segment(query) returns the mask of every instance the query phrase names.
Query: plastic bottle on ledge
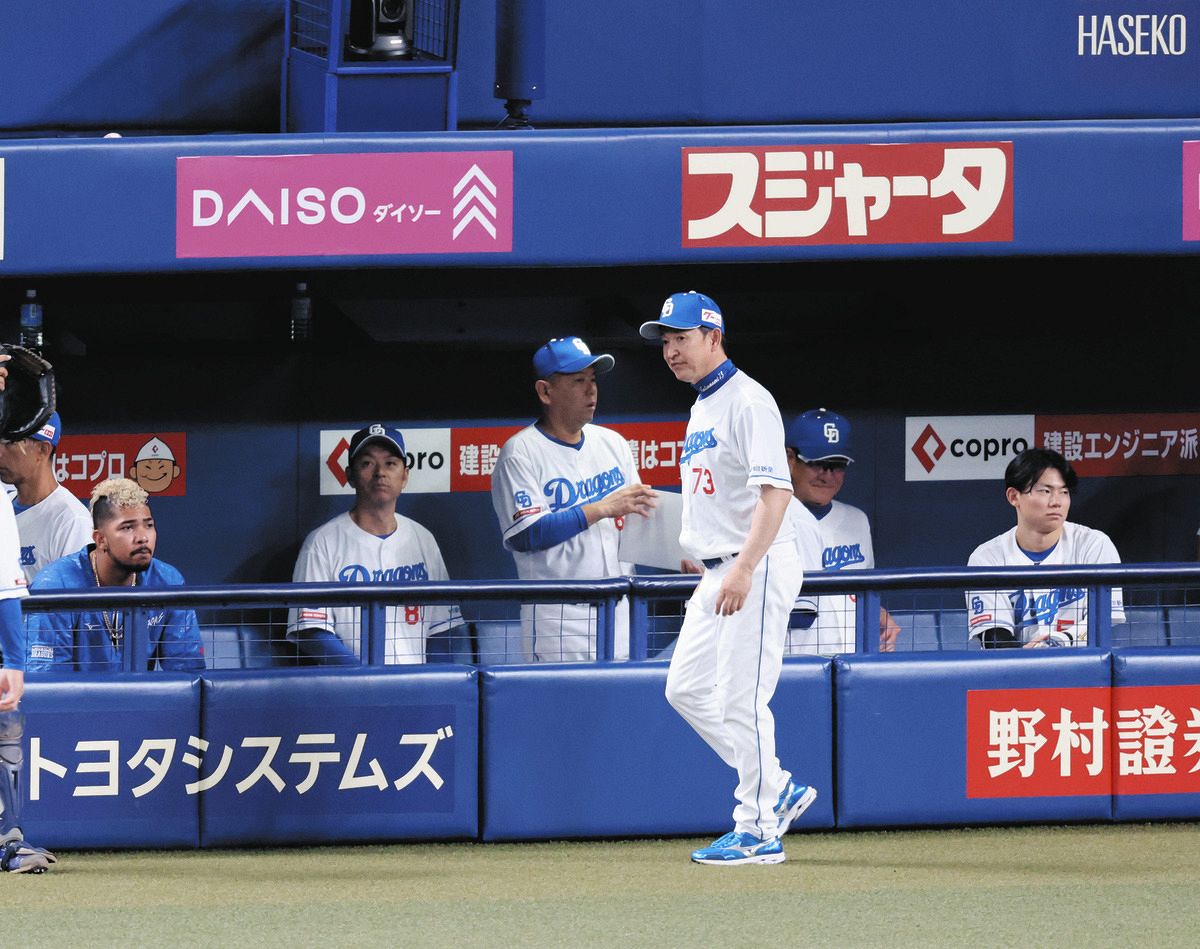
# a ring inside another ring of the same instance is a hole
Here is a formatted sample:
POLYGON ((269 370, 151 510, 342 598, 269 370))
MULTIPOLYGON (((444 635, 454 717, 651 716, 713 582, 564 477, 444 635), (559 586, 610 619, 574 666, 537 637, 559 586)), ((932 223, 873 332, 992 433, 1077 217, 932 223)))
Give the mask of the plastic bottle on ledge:
POLYGON ((43 312, 41 304, 38 302, 36 290, 28 289, 20 310, 20 327, 19 342, 21 346, 41 353, 43 348, 43 312))
POLYGON ((311 339, 312 329, 312 301, 308 294, 307 282, 298 282, 291 303, 291 341, 296 342, 306 342, 311 339))

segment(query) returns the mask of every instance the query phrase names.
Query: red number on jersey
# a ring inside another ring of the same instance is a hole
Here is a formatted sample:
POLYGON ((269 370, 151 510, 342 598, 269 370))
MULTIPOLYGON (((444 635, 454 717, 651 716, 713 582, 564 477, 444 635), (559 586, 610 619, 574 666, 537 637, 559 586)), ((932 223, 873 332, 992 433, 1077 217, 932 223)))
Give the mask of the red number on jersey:
POLYGON ((715 494, 715 486, 713 480, 711 470, 701 467, 693 467, 691 470, 695 477, 693 487, 693 494, 702 493, 709 495, 715 494))
POLYGON ((419 625, 421 621, 421 607, 417 606, 404 606, 405 622, 408 625, 419 625))

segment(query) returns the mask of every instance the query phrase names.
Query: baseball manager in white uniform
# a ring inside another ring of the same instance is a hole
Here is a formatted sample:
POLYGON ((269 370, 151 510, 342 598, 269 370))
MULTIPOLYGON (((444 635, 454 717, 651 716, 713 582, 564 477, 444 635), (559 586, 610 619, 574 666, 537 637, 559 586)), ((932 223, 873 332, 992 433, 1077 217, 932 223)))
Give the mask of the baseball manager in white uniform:
MULTIPOLYGON (((613 578, 632 571, 618 560, 619 520, 631 514, 648 515, 655 505, 654 491, 641 483, 627 440, 617 432, 592 424, 598 401, 597 375, 611 370, 615 362, 611 354, 594 355, 580 337, 552 338, 534 354, 535 391, 542 407, 541 418, 509 439, 502 448, 492 475, 491 493, 505 548, 512 551, 520 579, 548 580, 613 578)), ((596 658, 596 608, 587 604, 541 604, 522 606, 523 650, 527 661, 582 661, 596 658)), ((628 606, 623 600, 617 607, 614 649, 615 658, 628 658, 628 606)))
MULTIPOLYGON (((1120 563, 1120 556, 1107 534, 1066 520, 1079 478, 1068 460, 1056 451, 1033 447, 1018 454, 1005 469, 1005 497, 1016 513, 1017 526, 975 548, 969 559, 968 566, 1053 566, 1120 563)), ((1088 645, 1088 599, 1085 587, 1054 588, 967 592, 969 632, 986 648, 1020 647, 1029 648, 1084 646, 1088 645)), ((1113 588, 1111 622, 1124 623, 1122 589, 1113 588)))
POLYGON ((764 387, 736 368, 724 352, 725 323, 718 305, 703 293, 675 293, 665 301, 658 319, 641 325, 641 336, 661 342, 663 357, 676 378, 697 390, 680 459, 683 505, 681 544, 687 554, 705 567, 701 579, 688 604, 667 677, 666 699, 738 775, 733 830, 691 855, 696 863, 720 866, 781 863, 785 858, 781 837, 816 796, 815 789, 795 783, 776 758, 773 716, 768 706, 780 676, 789 615, 804 578, 790 517, 785 517, 792 494, 784 447, 784 429, 776 402, 764 387))

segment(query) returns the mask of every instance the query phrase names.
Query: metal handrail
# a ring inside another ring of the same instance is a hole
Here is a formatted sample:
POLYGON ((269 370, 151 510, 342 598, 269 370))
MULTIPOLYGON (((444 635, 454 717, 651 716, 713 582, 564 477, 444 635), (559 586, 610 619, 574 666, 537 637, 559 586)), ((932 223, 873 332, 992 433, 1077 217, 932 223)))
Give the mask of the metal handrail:
MULTIPOLYGON (((382 605, 390 601, 431 604, 474 602, 501 599, 530 603, 587 602, 598 605, 597 655, 605 660, 613 657, 612 633, 616 603, 627 596, 631 604, 631 659, 646 659, 647 602, 687 598, 699 580, 693 575, 663 574, 576 581, 524 581, 520 580, 436 581, 405 583, 298 583, 203 585, 159 588, 120 588, 36 591, 22 601, 25 612, 92 609, 123 610, 129 644, 124 663, 131 672, 144 667, 133 659, 147 654, 149 608, 167 606, 186 608, 256 607, 277 608, 309 605, 362 607, 362 653, 369 664, 382 664, 384 632, 382 605)), ((803 589, 813 594, 859 594, 857 648, 865 653, 879 650, 866 618, 878 614, 880 591, 959 588, 963 590, 1073 584, 1086 587, 1097 608, 1111 603, 1111 587, 1200 583, 1200 563, 1156 563, 1095 566, 1007 567, 936 567, 860 570, 806 575, 803 589)), ((1095 616, 1092 644, 1101 649, 1112 645, 1111 615, 1107 608, 1088 611, 1095 616)))

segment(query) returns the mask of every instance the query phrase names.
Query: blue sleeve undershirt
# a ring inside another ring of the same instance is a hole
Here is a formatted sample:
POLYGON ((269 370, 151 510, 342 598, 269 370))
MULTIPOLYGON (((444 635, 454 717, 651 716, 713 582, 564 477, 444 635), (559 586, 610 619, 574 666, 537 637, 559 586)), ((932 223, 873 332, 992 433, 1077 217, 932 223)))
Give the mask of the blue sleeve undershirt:
POLYGON ((589 526, 581 505, 542 516, 523 531, 513 536, 509 541, 510 547, 522 552, 540 551, 553 547, 586 530, 589 526))
POLYGON ((24 670, 26 666, 24 625, 23 624, 19 598, 8 598, 0 601, 0 651, 3 655, 3 667, 16 670, 24 670))

